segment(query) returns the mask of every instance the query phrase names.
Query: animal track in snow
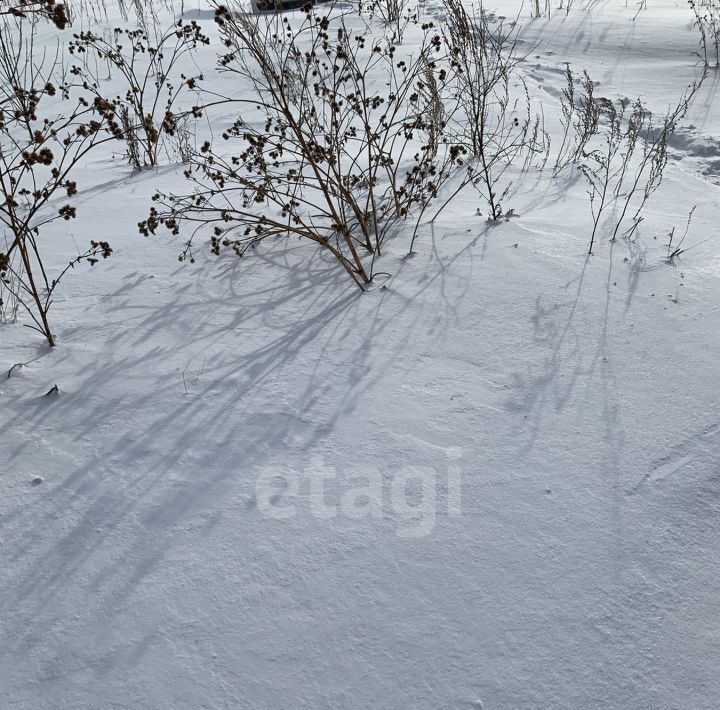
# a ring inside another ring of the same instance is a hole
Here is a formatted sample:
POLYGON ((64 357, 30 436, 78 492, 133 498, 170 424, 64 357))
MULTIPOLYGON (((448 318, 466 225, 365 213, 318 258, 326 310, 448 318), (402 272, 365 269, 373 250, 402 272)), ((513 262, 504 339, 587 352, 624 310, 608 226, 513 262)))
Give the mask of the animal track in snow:
POLYGON ((670 137, 668 144, 671 151, 671 157, 681 162, 686 169, 699 174, 709 181, 720 185, 720 138, 707 135, 700 134, 694 125, 678 127, 670 137))

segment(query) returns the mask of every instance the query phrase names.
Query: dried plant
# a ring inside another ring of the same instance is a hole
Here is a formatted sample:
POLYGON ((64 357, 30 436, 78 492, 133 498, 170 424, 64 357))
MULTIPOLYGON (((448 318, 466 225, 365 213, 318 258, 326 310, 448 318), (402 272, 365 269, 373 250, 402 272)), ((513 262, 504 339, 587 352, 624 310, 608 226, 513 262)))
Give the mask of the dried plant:
POLYGON ((417 19, 417 12, 412 12, 410 0, 360 0, 358 4, 358 11, 360 15, 366 14, 371 18, 378 18, 390 31, 390 41, 398 44, 402 43, 405 29, 410 22, 417 19))
POLYGON ((246 109, 224 133, 225 146, 204 145, 185 174, 195 190, 185 195, 160 194, 155 197, 158 204, 139 228, 147 235, 163 225, 176 234, 186 225, 194 228, 181 258, 191 258, 194 235, 210 226, 212 252, 231 247, 241 257, 263 240, 294 237, 312 242, 332 254, 361 289, 372 280, 374 265, 393 226, 434 200, 443 184, 462 163, 463 146, 448 142, 444 129, 456 103, 448 89, 449 73, 445 65, 442 38, 428 23, 421 43, 411 55, 401 56, 396 44, 372 37, 366 29, 351 31, 342 12, 309 8, 297 24, 287 16, 252 16, 217 5, 216 19, 226 51, 220 60, 221 67, 239 88, 237 95, 216 96, 204 107, 237 105, 246 109))
POLYGON ((598 102, 594 100, 593 83, 585 70, 580 82, 581 90, 579 94, 575 91, 575 79, 570 64, 566 63, 565 78, 567 83, 563 89, 561 103, 561 123, 563 127, 563 136, 553 169, 553 176, 557 177, 567 167, 577 165, 590 139, 597 133, 599 124, 600 114, 598 102))
POLYGON ((125 94, 113 97, 103 96, 99 88, 100 84, 96 74, 92 83, 83 82, 83 88, 90 88, 99 100, 110 101, 115 105, 123 123, 123 132, 128 145, 127 155, 129 164, 136 170, 157 165, 161 149, 163 136, 173 136, 181 119, 189 113, 176 110, 176 105, 185 92, 195 90, 203 76, 175 76, 177 66, 184 56, 209 40, 195 21, 186 23, 181 20, 169 29, 160 32, 154 24, 152 30, 145 29, 129 30, 120 28, 114 29, 114 38, 110 40, 88 31, 75 34, 68 51, 84 60, 82 66, 73 66, 71 71, 85 76, 94 73, 87 61, 87 54, 93 53, 117 71, 125 86, 125 94))
POLYGON ((720 2, 716 0, 688 0, 689 5, 695 16, 695 24, 700 33, 700 49, 698 55, 706 68, 710 67, 714 62, 714 68, 720 68, 720 2))
POLYGON ((674 265, 676 260, 689 249, 694 248, 684 246, 697 205, 694 205, 689 211, 683 234, 679 239, 675 240, 675 227, 673 226, 668 234, 667 256, 666 260, 669 265, 674 265))
POLYGON ((594 99, 599 116, 599 131, 591 142, 593 147, 582 152, 580 168, 587 181, 593 222, 589 250, 591 254, 603 216, 610 210, 614 212, 614 222, 610 238, 614 240, 620 235, 627 239, 631 238, 642 221, 642 213, 649 199, 660 186, 668 157, 667 153, 668 141, 680 119, 685 115, 690 101, 700 85, 693 83, 686 91, 677 104, 665 117, 661 125, 653 126, 650 112, 639 99, 632 103, 628 101, 612 101, 606 98, 594 99))
POLYGON ((53 277, 47 270, 41 246, 41 233, 47 225, 60 219, 71 220, 77 215, 72 200, 79 190, 72 174, 84 157, 99 144, 120 138, 122 134, 113 105, 100 99, 71 94, 70 86, 62 76, 57 77, 58 55, 38 57, 34 49, 35 26, 22 18, 12 28, 7 24, 0 26, 0 223, 5 234, 6 248, 0 255, 0 278, 35 324, 31 327, 42 333, 52 347, 56 342, 48 320, 48 313, 59 282, 68 269, 82 261, 94 264, 98 257, 108 257, 112 250, 107 242, 95 240, 64 269, 53 277), (68 200, 58 208, 56 202, 64 197, 68 200))
MULTIPOLYGON (((540 0, 531 0, 531 19, 538 19, 544 16, 549 19, 551 16, 551 5, 550 0, 544 0, 544 4, 541 10, 540 0)), ((569 12, 569 5, 565 13, 569 12)))
POLYGON ((176 159, 181 163, 188 164, 192 162, 192 158, 197 152, 196 148, 194 124, 196 120, 191 114, 183 113, 172 117, 175 128, 173 135, 171 137, 172 150, 176 159))
POLYGON ((509 167, 521 158, 526 168, 533 156, 547 156, 549 142, 543 129, 540 115, 532 120, 529 95, 525 84, 518 78, 522 90, 512 95, 510 81, 516 66, 525 58, 518 53, 518 35, 506 30, 502 22, 493 27, 482 6, 472 15, 468 13, 461 0, 444 0, 448 18, 443 30, 444 38, 449 48, 454 84, 462 109, 452 124, 453 140, 464 146, 468 153, 466 180, 457 189, 469 183, 478 189, 488 206, 490 219, 497 220, 504 216, 502 201, 510 189, 510 182, 503 184, 503 178, 509 167))
POLYGON ((67 8, 65 3, 59 3, 52 0, 18 0, 14 1, 0 0, 0 17, 4 16, 19 19, 25 19, 42 18, 47 20, 54 24, 58 29, 64 29, 69 23, 67 8))
MULTIPOLYGON (((17 321, 20 303, 18 296, 21 288, 18 279, 14 274, 19 271, 22 276, 22 266, 18 259, 17 252, 7 258, 10 267, 0 271, 0 322, 7 323, 17 321)), ((9 245, 6 234, 6 241, 4 249, 1 253, 6 254, 9 250, 9 245)))

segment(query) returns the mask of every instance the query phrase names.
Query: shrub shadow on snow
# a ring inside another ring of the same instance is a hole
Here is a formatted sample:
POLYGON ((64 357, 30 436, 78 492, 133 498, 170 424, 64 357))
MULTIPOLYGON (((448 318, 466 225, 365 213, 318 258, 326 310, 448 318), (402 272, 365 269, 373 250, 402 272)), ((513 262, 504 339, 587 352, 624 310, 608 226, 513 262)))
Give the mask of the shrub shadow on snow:
MULTIPOLYGON (((55 453, 38 448, 40 460, 47 456, 48 471, 45 485, 34 490, 33 512, 42 507, 48 527, 32 531, 11 553, 14 559, 30 560, 0 603, 9 639, 3 654, 24 652, 61 627, 58 610, 72 607, 69 591, 91 601, 91 614, 109 624, 127 600, 177 554, 190 537, 208 537, 226 516, 257 516, 252 486, 260 468, 281 461, 295 466, 332 436, 338 419, 352 417, 359 400, 381 383, 386 373, 406 366, 402 359, 425 315, 418 303, 429 298, 448 317, 469 287, 445 289, 446 274, 454 262, 477 246, 479 235, 448 259, 440 256, 434 234, 422 257, 435 266, 416 274, 422 278, 398 291, 392 286, 361 295, 335 265, 320 255, 294 254, 304 246, 258 250, 250 264, 235 258, 199 258, 198 265, 143 267, 109 281, 92 320, 77 319, 61 327, 61 345, 44 358, 50 377, 57 379, 61 394, 54 399, 26 398, 20 427, 29 431, 62 431, 64 440, 55 453)), ((7 451, 7 465, 13 467, 26 460, 27 445, 7 451)), ((429 326, 439 336, 453 319, 444 316, 429 326)))

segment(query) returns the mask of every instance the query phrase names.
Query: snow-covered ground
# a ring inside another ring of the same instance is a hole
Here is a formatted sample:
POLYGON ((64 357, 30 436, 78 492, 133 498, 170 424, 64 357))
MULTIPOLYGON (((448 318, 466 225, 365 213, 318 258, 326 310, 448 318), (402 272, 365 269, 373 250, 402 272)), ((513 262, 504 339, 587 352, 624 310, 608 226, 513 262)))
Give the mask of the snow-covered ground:
MULTIPOLYGON (((182 166, 133 175, 120 157, 98 154, 83 169, 77 220, 57 229, 57 266, 65 262, 69 239, 109 238, 116 254, 90 271, 66 277, 51 314, 60 342, 52 351, 20 323, 0 325, 0 370, 26 362, 0 383, 0 706, 10 708, 159 708, 458 709, 715 709, 720 697, 720 239, 720 74, 711 72, 672 139, 670 164, 633 245, 602 240, 587 259, 591 220, 584 184, 531 171, 506 200, 517 216, 490 226, 469 193, 421 232, 412 258, 393 245, 379 267, 393 276, 361 295, 334 264, 318 255, 307 265, 307 245, 265 247, 249 261, 196 253, 196 264, 178 264, 179 240, 137 234, 154 189, 182 189, 182 166), (667 264, 667 232, 674 226, 682 234, 692 205, 697 205, 680 260, 667 264), (60 396, 43 396, 56 383, 60 396)), ((520 13, 522 45, 533 49, 520 69, 548 121, 557 116, 565 61, 598 81, 596 94, 643 99, 661 115, 700 74, 691 10, 682 2, 651 0, 643 11, 618 0, 602 0, 536 20, 520 13)), ((494 12, 513 18, 521 8, 510 0, 499 0, 494 12)), ((200 54, 210 73, 215 46, 200 54)))

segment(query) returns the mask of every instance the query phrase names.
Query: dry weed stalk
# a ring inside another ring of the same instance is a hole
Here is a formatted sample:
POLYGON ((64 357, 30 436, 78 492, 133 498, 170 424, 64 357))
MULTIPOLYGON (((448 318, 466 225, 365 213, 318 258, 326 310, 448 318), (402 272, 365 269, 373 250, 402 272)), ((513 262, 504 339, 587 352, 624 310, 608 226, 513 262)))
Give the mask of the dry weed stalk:
POLYGON ((526 170, 534 156, 547 156, 549 141, 542 127, 542 118, 538 115, 532 120, 529 95, 525 83, 518 79, 523 90, 513 97, 509 83, 514 71, 524 57, 518 53, 518 37, 501 22, 494 26, 481 6, 473 15, 469 14, 461 0, 445 0, 448 18, 443 33, 450 52, 454 84, 462 109, 452 124, 453 140, 466 148, 468 155, 466 180, 457 189, 469 183, 478 189, 488 205, 490 219, 497 220, 503 216, 502 200, 509 194, 510 184, 502 185, 503 177, 508 168, 522 158, 526 170))
POLYGON ((639 98, 633 104, 626 100, 614 102, 606 98, 593 99, 599 116, 598 133, 591 139, 589 148, 582 151, 580 168, 588 184, 593 224, 589 248, 591 254, 604 215, 612 209, 614 222, 610 238, 614 240, 620 235, 630 240, 644 218, 642 213, 648 201, 661 184, 668 157, 668 142, 678 122, 686 113, 689 103, 700 85, 694 82, 664 118, 660 126, 653 125, 650 112, 639 98))

